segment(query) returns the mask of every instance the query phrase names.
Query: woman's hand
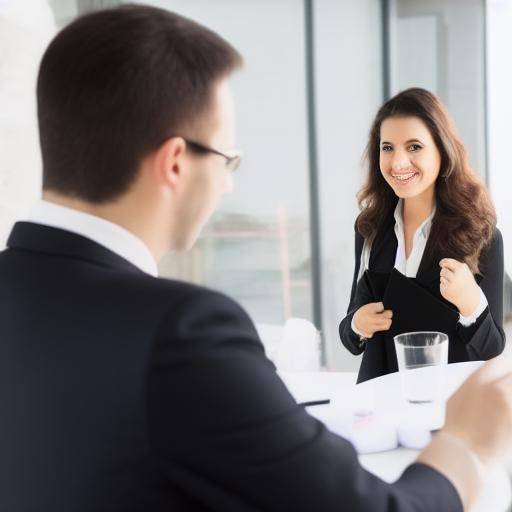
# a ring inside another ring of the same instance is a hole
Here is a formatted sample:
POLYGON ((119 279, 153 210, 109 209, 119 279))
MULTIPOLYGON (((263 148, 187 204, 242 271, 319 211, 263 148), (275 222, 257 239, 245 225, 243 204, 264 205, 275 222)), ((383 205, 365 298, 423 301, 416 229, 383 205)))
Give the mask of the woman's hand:
POLYGON ((473 315, 478 306, 480 299, 480 290, 471 271, 466 263, 462 263, 454 259, 446 258, 440 261, 440 292, 443 297, 457 307, 461 315, 468 316, 473 315))
POLYGON ((356 311, 353 318, 356 329, 367 338, 372 338, 375 332, 380 331, 387 331, 391 327, 393 314, 391 310, 385 310, 382 302, 370 303, 363 306, 356 311))

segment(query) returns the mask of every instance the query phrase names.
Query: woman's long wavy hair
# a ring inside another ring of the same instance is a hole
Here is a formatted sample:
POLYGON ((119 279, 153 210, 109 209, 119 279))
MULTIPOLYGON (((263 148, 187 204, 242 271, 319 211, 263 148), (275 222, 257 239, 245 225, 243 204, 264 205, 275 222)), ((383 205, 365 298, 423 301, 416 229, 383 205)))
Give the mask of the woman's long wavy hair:
POLYGON ((379 231, 392 216, 397 203, 397 197, 382 175, 379 162, 380 150, 380 129, 384 120, 391 117, 406 117, 413 116, 422 120, 428 128, 441 155, 441 167, 435 186, 437 207, 429 237, 428 248, 431 254, 453 258, 467 263, 473 272, 479 272, 478 262, 482 251, 491 241, 496 225, 496 212, 486 188, 469 165, 467 152, 457 132, 453 121, 446 108, 436 96, 426 90, 419 88, 411 88, 401 92, 386 102, 379 110, 371 128, 365 155, 368 167, 368 174, 366 182, 358 194, 360 212, 356 224, 358 230, 365 238, 374 239, 379 231))

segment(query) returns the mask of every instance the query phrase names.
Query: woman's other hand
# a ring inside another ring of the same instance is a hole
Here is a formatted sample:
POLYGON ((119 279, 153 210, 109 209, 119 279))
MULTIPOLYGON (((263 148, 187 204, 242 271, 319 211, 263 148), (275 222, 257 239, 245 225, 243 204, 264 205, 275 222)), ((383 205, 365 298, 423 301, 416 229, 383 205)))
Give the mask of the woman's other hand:
POLYGON ((392 318, 393 314, 391 310, 385 310, 382 302, 370 303, 363 306, 357 310, 353 317, 355 326, 358 332, 362 334, 367 338, 372 338, 375 332, 382 331, 386 331, 390 329, 392 322, 392 318))
POLYGON ((480 290, 468 265, 454 259, 446 258, 440 261, 440 291, 442 296, 448 301, 455 305, 462 316, 469 316, 475 313, 478 306, 480 298, 480 290))

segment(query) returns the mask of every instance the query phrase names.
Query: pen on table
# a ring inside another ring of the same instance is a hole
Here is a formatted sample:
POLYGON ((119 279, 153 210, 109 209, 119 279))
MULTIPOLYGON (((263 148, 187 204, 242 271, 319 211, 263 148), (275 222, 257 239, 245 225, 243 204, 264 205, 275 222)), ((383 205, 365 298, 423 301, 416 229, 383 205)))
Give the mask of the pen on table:
POLYGON ((305 407, 320 405, 325 405, 330 403, 330 399, 325 399, 321 400, 309 401, 303 402, 299 402, 298 405, 305 407))

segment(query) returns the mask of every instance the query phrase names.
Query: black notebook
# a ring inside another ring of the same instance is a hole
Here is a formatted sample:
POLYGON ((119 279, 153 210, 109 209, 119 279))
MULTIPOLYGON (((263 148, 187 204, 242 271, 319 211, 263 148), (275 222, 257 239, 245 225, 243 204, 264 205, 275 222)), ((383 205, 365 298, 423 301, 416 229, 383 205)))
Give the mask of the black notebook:
POLYGON ((375 301, 382 301, 385 308, 393 311, 392 327, 385 334, 391 337, 408 332, 421 331, 435 331, 447 333, 453 332, 459 319, 459 313, 455 306, 450 305, 434 295, 422 286, 413 278, 408 278, 394 268, 391 274, 366 270, 365 275, 368 287, 375 301))
POLYGON ((391 273, 382 301, 386 309, 391 309, 393 313, 392 327, 387 333, 392 337, 403 333, 415 331, 435 331, 447 333, 453 332, 459 319, 459 313, 457 309, 443 301, 424 288, 413 278, 408 278, 395 269, 391 273))
POLYGON ((373 298, 374 302, 378 302, 382 301, 390 278, 390 273, 374 271, 370 270, 366 270, 364 277, 366 281, 366 286, 373 298))

